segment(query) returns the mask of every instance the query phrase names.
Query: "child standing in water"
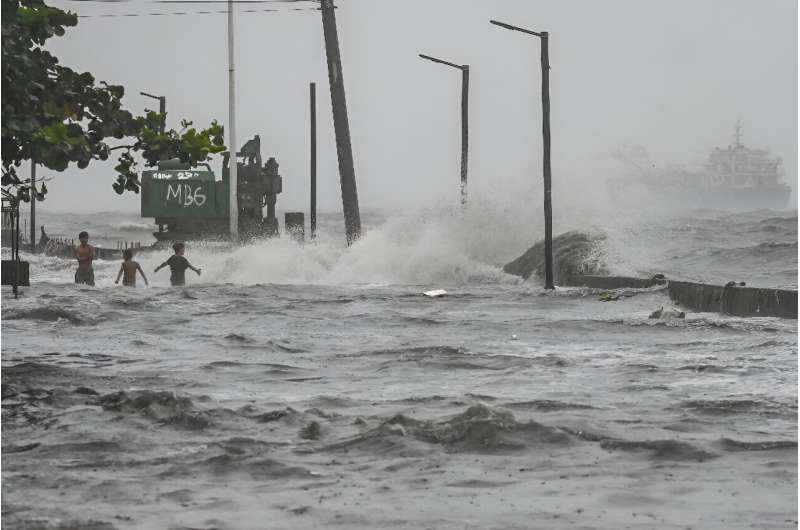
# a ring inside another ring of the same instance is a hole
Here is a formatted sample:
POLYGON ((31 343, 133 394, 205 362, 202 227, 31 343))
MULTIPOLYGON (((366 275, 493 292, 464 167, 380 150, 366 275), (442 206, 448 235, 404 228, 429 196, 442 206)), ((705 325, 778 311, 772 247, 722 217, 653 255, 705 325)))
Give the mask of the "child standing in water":
POLYGON ((154 272, 156 272, 165 266, 169 266, 171 270, 171 275, 170 279, 173 286, 181 286, 185 285, 185 270, 188 268, 192 270, 199 275, 201 274, 201 269, 194 268, 183 255, 185 251, 185 245, 181 242, 176 242, 173 247, 175 254, 168 259, 168 260, 157 267, 154 272))
POLYGON ((141 267, 138 262, 132 260, 133 254, 132 249, 124 249, 123 256, 124 260, 120 269, 115 283, 119 283, 120 277, 123 277, 123 286, 136 287, 136 276, 137 270, 142 276, 146 285, 149 285, 148 281, 141 267))

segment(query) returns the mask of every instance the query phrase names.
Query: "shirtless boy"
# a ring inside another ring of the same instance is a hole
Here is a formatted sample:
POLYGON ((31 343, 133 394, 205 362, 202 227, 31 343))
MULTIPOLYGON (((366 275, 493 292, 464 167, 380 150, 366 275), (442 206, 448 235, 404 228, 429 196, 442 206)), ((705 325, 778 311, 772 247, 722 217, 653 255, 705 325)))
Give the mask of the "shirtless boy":
POLYGON ((138 262, 132 260, 133 254, 132 249, 125 249, 123 252, 123 262, 120 269, 115 283, 119 284, 120 277, 123 277, 123 286, 136 287, 136 273, 139 272, 144 279, 145 285, 149 285, 148 281, 141 267, 138 262))
POLYGON ((76 247, 74 253, 78 263, 78 268, 75 274, 75 284, 86 284, 91 286, 95 286, 92 261, 95 257, 95 251, 94 247, 88 244, 89 235, 86 231, 82 231, 79 235, 80 245, 76 247))

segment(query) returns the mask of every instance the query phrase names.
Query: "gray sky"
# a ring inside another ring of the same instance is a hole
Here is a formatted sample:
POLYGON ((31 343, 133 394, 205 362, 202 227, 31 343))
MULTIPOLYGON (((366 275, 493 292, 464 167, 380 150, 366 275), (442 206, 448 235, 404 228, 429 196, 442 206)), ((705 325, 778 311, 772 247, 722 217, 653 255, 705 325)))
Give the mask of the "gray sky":
MULTIPOLYGON (((538 39, 489 25, 489 18, 550 32, 554 197, 579 197, 602 190, 602 181, 615 166, 607 154, 622 145, 642 144, 659 160, 686 161, 707 149, 730 144, 735 120, 743 120, 745 145, 769 147, 783 157, 790 186, 797 180, 797 2, 793 0, 679 0, 642 2, 638 0, 471 0, 338 0, 337 16, 360 203, 363 208, 406 208, 447 199, 458 200, 459 165, 460 75, 457 70, 421 60, 416 54, 425 53, 470 66, 470 194, 502 196, 541 186, 541 113, 538 39)), ((319 170, 318 202, 322 210, 340 209, 340 196, 321 22, 317 11, 237 14, 237 135, 240 144, 257 133, 262 137, 262 155, 278 157, 285 188, 278 202, 279 210, 308 209, 308 82, 317 81, 319 170)), ((184 117, 202 126, 214 118, 227 126, 226 14, 83 19, 65 37, 52 39, 49 47, 65 64, 126 88, 125 105, 135 112, 158 104, 137 94, 142 90, 166 96, 170 127, 184 117)), ((42 208, 61 211, 138 210, 138 195, 113 193, 113 163, 97 163, 82 171, 73 166, 47 185, 52 190, 42 208)), ((225 10, 225 4, 157 4, 140 1, 105 3, 52 0, 53 4, 83 14, 225 10)), ((283 9, 286 4, 263 4, 254 7, 283 9)))

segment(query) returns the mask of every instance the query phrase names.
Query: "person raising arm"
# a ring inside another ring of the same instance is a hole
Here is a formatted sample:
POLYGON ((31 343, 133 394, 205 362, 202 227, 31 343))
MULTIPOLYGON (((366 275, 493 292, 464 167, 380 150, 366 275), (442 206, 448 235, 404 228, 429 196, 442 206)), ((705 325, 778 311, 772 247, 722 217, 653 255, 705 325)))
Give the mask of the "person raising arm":
POLYGON ((169 266, 171 270, 171 275, 170 279, 173 286, 181 286, 185 285, 185 270, 188 268, 195 272, 196 274, 201 275, 201 269, 193 267, 184 256, 185 246, 182 242, 176 242, 173 246, 174 254, 166 261, 157 267, 153 272, 157 272, 164 267, 169 266))

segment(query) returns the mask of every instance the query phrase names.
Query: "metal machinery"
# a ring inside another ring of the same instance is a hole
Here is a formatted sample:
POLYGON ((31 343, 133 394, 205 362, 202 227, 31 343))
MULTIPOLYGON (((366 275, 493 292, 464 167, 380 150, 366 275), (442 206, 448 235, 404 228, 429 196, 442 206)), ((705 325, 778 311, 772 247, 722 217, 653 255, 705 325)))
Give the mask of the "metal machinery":
MULTIPOLYGON (((217 180, 208 163, 192 168, 176 160, 159 161, 157 169, 141 172, 141 217, 154 219, 160 230, 153 235, 160 241, 221 238, 228 237, 230 153, 225 153, 223 161, 222 180, 217 180)), ((278 172, 279 166, 274 157, 262 165, 260 150, 260 139, 258 134, 237 152, 239 231, 241 238, 278 236, 278 221, 275 215, 276 195, 282 192, 282 179, 278 172), (262 211, 265 205, 268 209, 265 217, 262 211)))

